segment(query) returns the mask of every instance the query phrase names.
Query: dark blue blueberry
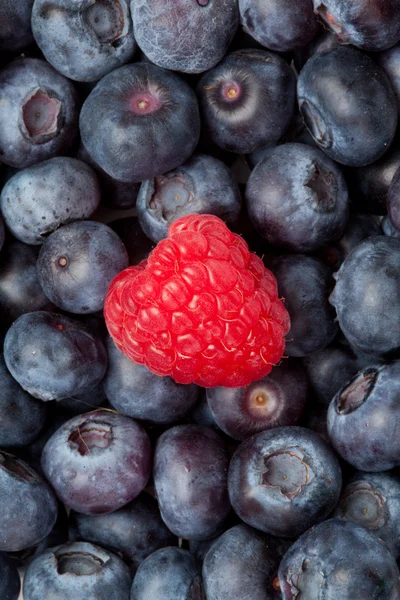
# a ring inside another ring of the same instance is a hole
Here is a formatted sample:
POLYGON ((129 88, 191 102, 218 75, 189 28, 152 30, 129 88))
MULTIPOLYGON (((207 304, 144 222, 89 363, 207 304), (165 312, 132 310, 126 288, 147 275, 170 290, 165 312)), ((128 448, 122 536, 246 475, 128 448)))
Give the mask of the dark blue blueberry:
POLYGON ((71 397, 63 399, 58 401, 55 406, 57 413, 65 413, 71 416, 82 414, 91 410, 94 410, 108 403, 101 383, 96 386, 96 387, 89 389, 81 394, 77 394, 71 397))
POLYGON ((7 226, 15 237, 28 244, 37 245, 42 244, 47 236, 60 226, 81 219, 87 219, 96 209, 100 202, 100 188, 98 180, 93 169, 81 161, 67 157, 56 157, 18 172, 8 180, 3 189, 0 197, 1 209, 7 226))
POLYGON ((24 168, 67 151, 75 139, 78 132, 78 96, 73 84, 55 70, 44 60, 23 57, 16 60, 0 71, 0 102, 3 108, 0 114, 0 160, 6 164, 18 168, 24 168))
POLYGON ((171 3, 160 0, 154 0, 150 3, 146 0, 132 0, 131 8, 136 40, 142 51, 154 64, 167 69, 189 73, 198 73, 208 70, 218 63, 225 55, 239 25, 239 12, 236 0, 226 0, 222 3, 216 0, 196 0, 189 2, 185 0, 175 0, 171 3))
POLYGON ((256 435, 242 443, 233 455, 229 470, 229 495, 234 510, 245 523, 272 535, 284 537, 296 537, 318 522, 326 518, 335 507, 339 498, 342 482, 341 470, 337 459, 330 447, 316 433, 301 427, 279 427, 256 435))
POLYGON ((0 516, 0 551, 16 552, 30 547, 37 544, 49 534, 55 524, 57 516, 57 500, 49 485, 23 461, 1 450, 0 455, 0 494, 2 501, 2 510, 0 516))
POLYGON ((306 374, 300 363, 293 359, 282 362, 279 366, 274 367, 269 375, 245 387, 233 388, 215 387, 206 390, 207 400, 215 420, 219 427, 227 434, 236 440, 243 440, 261 431, 281 426, 295 425, 301 417, 307 399, 308 385, 306 374))
POLYGON ((169 225, 178 218, 194 213, 214 214, 226 222, 229 227, 238 221, 242 202, 238 185, 229 170, 223 162, 211 156, 203 155, 196 155, 177 169, 160 177, 143 182, 137 200, 137 212, 140 223, 145 234, 156 243, 167 236, 169 225))
POLYGON ((3 0, 0 4, 0 50, 6 53, 14 53, 20 51, 33 43, 34 40, 31 29, 31 15, 33 0, 3 0))
POLYGON ((354 249, 346 259, 336 275, 336 286, 329 300, 336 310, 340 328, 352 346, 364 353, 372 355, 383 355, 395 352, 400 348, 400 240, 392 237, 382 236, 374 236, 364 241, 354 249))
POLYGON ((200 127, 199 109, 195 95, 190 86, 175 74, 146 63, 137 63, 118 68, 105 76, 96 86, 85 101, 80 114, 80 129, 83 144, 90 155, 100 167, 115 179, 127 182, 139 182, 165 173, 177 167, 186 161, 193 152, 199 139, 200 127))
POLYGON ((118 235, 124 244, 128 253, 130 265, 137 265, 143 260, 147 258, 150 252, 153 248, 154 244, 144 233, 136 217, 130 216, 110 222, 109 225, 118 235))
POLYGON ((177 540, 162 521, 156 500, 147 494, 143 493, 130 503, 117 511, 104 515, 86 515, 71 511, 70 516, 70 528, 69 533, 71 541, 82 540, 97 544, 120 554, 133 570, 136 570, 146 557, 162 547, 177 545, 177 540))
POLYGON ((395 173, 390 185, 388 192, 387 199, 387 206, 389 218, 395 229, 400 230, 400 165, 395 173))
POLYGON ((23 590, 23 600, 41 600, 53 598, 60 600, 128 600, 131 586, 131 577, 129 569, 119 557, 109 551, 86 542, 78 542, 54 547, 47 550, 32 561, 24 577, 23 590))
POLYGON ((264 145, 278 141, 288 127, 294 111, 295 97, 295 76, 287 63, 281 57, 265 51, 244 49, 228 54, 217 66, 206 73, 198 83, 197 90, 203 117, 203 124, 213 142, 227 151, 242 154, 247 154, 264 145))
POLYGON ((298 252, 308 252, 340 239, 346 228, 349 212, 349 202, 346 182, 338 166, 319 150, 302 144, 284 144, 270 151, 267 156, 256 165, 249 178, 246 189, 246 199, 249 216, 258 233, 270 244, 298 252))
POLYGON ((148 436, 142 427, 133 420, 117 413, 100 409, 74 418, 68 421, 55 432, 45 445, 42 456, 42 467, 46 477, 62 502, 75 511, 85 514, 103 514, 117 510, 137 497, 147 484, 151 468, 151 445, 148 436))
POLYGON ((88 0, 78 3, 71 0, 35 0, 32 12, 32 28, 35 40, 48 62, 64 76, 77 81, 96 81, 111 71, 131 60, 136 47, 129 5, 129 0, 120 0, 114 3, 103 0, 93 2, 88 0))
POLYGON ((4 553, 0 553, 0 597, 4 600, 18 600, 21 586, 20 577, 17 568, 11 559, 4 553))
POLYGON ((265 47, 280 52, 284 52, 304 46, 314 37, 318 30, 318 22, 314 14, 312 0, 298 0, 294 3, 290 0, 239 0, 239 6, 241 21, 244 30, 265 47))
POLYGON ((147 368, 132 361, 116 347, 112 339, 108 338, 107 342, 109 362, 108 370, 104 379, 103 384, 105 393, 111 405, 121 413, 131 417, 156 423, 172 423, 181 419, 193 408, 199 397, 199 387, 193 384, 189 385, 179 384, 169 377, 161 377, 150 372, 147 368))
POLYGON ((214 536, 218 533, 230 510, 227 486, 228 456, 224 443, 217 433, 207 428, 195 425, 181 425, 170 429, 161 435, 156 446, 153 471, 154 483, 162 517, 167 526, 174 534, 187 539, 206 539, 214 536))
POLYGON ((291 327, 286 337, 287 341, 285 352, 290 356, 303 357, 322 350, 331 343, 338 331, 335 312, 328 299, 334 283, 330 269, 318 259, 302 255, 285 255, 274 259, 270 266, 277 279, 279 294, 284 299, 286 308, 290 315, 291 327))
POLYGON ((40 311, 23 315, 16 320, 7 333, 4 345, 4 356, 6 364, 12 375, 25 390, 36 398, 47 401, 68 398, 75 394, 82 393, 102 380, 107 368, 107 354, 103 342, 90 326, 76 319, 50 312, 40 311))
POLYGON ((391 84, 396 96, 399 108, 400 108, 400 44, 396 44, 395 46, 383 52, 374 55, 374 58, 379 65, 385 72, 391 84))
POLYGON ((92 221, 79 221, 63 226, 51 234, 44 242, 40 252, 37 264, 39 281, 46 295, 57 307, 72 313, 86 314, 101 311, 111 281, 122 271, 129 266, 128 255, 122 242, 115 232, 105 224, 92 221))
POLYGON ((380 224, 382 231, 383 234, 390 237, 400 237, 400 231, 397 230, 393 225, 390 220, 389 216, 388 215, 384 217, 383 218, 380 224))
POLYGON ((356 598, 383 600, 393 600, 400 596, 400 585, 399 572, 395 559, 384 543, 377 539, 375 535, 364 527, 351 521, 347 522, 339 519, 330 519, 309 530, 295 542, 284 556, 279 569, 279 578, 282 595, 282 600, 295 600, 302 597, 308 600, 318 600, 324 593, 326 600, 352 600, 356 598))
POLYGON ((300 73, 298 81, 298 98, 300 110, 307 127, 320 148, 335 160, 346 165, 357 167, 369 164, 380 158, 390 146, 396 131, 398 112, 396 99, 388 79, 383 70, 379 67, 366 55, 355 49, 341 47, 325 53, 314 55, 306 64, 300 73))

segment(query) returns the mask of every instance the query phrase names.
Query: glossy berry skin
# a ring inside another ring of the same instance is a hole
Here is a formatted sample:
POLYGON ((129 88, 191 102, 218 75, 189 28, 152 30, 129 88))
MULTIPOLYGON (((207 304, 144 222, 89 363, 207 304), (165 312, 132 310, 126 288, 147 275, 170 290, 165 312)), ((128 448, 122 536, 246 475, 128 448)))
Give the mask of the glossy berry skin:
POLYGON ((318 30, 318 23, 313 11, 312 0, 300 0, 294 4, 289 0, 239 0, 239 8, 243 29, 263 46, 278 52, 286 52, 304 46, 314 37, 318 30))
POLYGON ((218 534, 230 510, 227 486, 228 462, 228 454, 222 439, 216 432, 204 427, 193 425, 182 425, 171 428, 161 435, 156 444, 153 471, 154 483, 161 515, 168 528, 177 536, 187 539, 206 539, 218 534))
POLYGON ((268 376, 245 387, 231 388, 217 387, 206 390, 207 400, 215 420, 219 427, 232 438, 239 440, 243 440, 261 431, 281 426, 295 425, 301 416, 307 400, 308 384, 306 375, 302 367, 295 359, 281 361, 268 376))
POLYGON ((242 202, 238 185, 229 170, 223 162, 211 156, 200 154, 192 157, 180 167, 162 176, 142 183, 136 205, 138 218, 142 228, 146 235, 156 243, 167 236, 169 225, 178 218, 194 213, 213 214, 219 217, 229 225, 235 224, 238 220, 242 202))
POLYGON ((75 511, 85 514, 102 514, 115 511, 134 499, 146 486, 151 471, 151 446, 147 433, 133 420, 113 412, 100 409, 74 418, 68 421, 57 430, 46 443, 42 455, 42 467, 47 479, 55 490, 60 500, 75 511))
POLYGON ((306 598, 317 598, 323 588, 326 600, 352 600, 356 598, 376 598, 376 600, 394 600, 400 593, 399 572, 395 559, 384 543, 377 539, 375 535, 359 524, 338 519, 330 519, 309 530, 295 542, 284 556, 279 569, 279 579, 283 600, 294 600, 302 595, 306 598))
POLYGON ((395 229, 400 230, 400 167, 396 172, 391 183, 388 191, 387 200, 387 206, 389 218, 395 229))
POLYGON ((34 559, 24 576, 23 591, 24 600, 42 600, 53 597, 59 600, 77 600, 83 598, 87 600, 129 600, 129 595, 131 580, 129 569, 118 556, 103 548, 84 542, 61 545, 51 548, 34 559))
POLYGON ((246 201, 250 219, 258 232, 269 244, 282 247, 295 252, 309 252, 340 239, 345 230, 349 214, 349 201, 346 183, 338 166, 319 150, 302 144, 284 144, 271 151, 268 156, 259 162, 250 175, 246 188, 246 201))
POLYGON ((295 95, 295 80, 294 73, 283 59, 276 55, 263 50, 251 49, 243 49, 229 54, 215 67, 206 73, 198 83, 197 89, 204 125, 212 141, 224 150, 241 154, 251 153, 257 148, 269 143, 276 143, 286 130, 294 111, 295 95))
POLYGON ((140 566, 133 581, 130 600, 184 600, 195 600, 203 598, 201 578, 199 567, 194 558, 187 550, 171 547, 159 550, 148 557, 140 566))
POLYGON ((21 584, 19 573, 12 559, 8 557, 6 553, 0 553, 0 593, 2 600, 18 600, 21 584))
POLYGON ((50 486, 34 471, 24 462, 10 454, 0 451, 0 492, 3 504, 0 519, 0 551, 14 552, 26 549, 38 543, 48 535, 56 522, 57 514, 57 500, 50 486))
POLYGON ((45 240, 39 255, 37 265, 39 281, 47 297, 58 307, 68 312, 82 314, 92 313, 102 310, 109 285, 116 275, 128 267, 128 255, 122 242, 115 232, 105 224, 92 221, 81 221, 68 224, 55 231, 45 240))
POLYGON ((358 167, 369 164, 379 159, 389 147, 394 137, 397 123, 397 102, 389 81, 383 70, 379 67, 366 55, 355 49, 341 47, 331 51, 313 56, 307 63, 299 75, 297 91, 300 111, 307 126, 318 146, 332 158, 338 162, 349 166, 358 167))
POLYGON ((128 253, 129 261, 129 265, 136 265, 147 258, 150 252, 154 247, 154 243, 145 235, 136 216, 127 217, 118 219, 109 223, 109 226, 115 231, 122 241, 128 253))
POLYGON ((109 72, 121 66, 132 59, 136 47, 128 0, 119 0, 118 4, 97 2, 93 4, 84 0, 78 3, 71 0, 57 0, 51 3, 46 0, 35 0, 32 12, 32 29, 35 40, 48 62, 59 72, 70 79, 78 81, 97 81, 109 72))
POLYGON ((0 49, 5 53, 15 53, 32 44, 34 40, 31 29, 31 15, 33 0, 7 0, 1 3, 0 10, 0 49))
POLYGON ((63 153, 70 147, 78 132, 78 95, 72 83, 56 71, 44 60, 29 58, 19 58, 0 71, 0 102, 4 108, 0 116, 0 153, 2 162, 15 168, 24 168, 63 153))
POLYGON ((353 45, 367 51, 382 51, 396 44, 400 39, 400 17, 396 0, 375 0, 372 6, 368 0, 356 0, 355 2, 347 3, 340 0, 313 0, 314 10, 324 26, 337 36, 340 43, 353 45))
POLYGON ((236 0, 227 0, 223 3, 218 0, 197 0, 191 3, 184 0, 176 0, 172 3, 156 0, 149 4, 146 0, 132 0, 131 5, 132 17, 137 43, 146 56, 155 64, 164 68, 189 73, 199 73, 209 70, 224 57, 239 25, 239 13, 236 0))
POLYGON ((400 416, 400 411, 397 400, 400 387, 400 361, 366 367, 351 379, 337 394, 330 403, 328 415, 328 432, 333 445, 342 458, 359 470, 375 472, 388 470, 400 464, 400 446, 396 433, 396 429, 400 416))
POLYGON ((107 344, 109 362, 107 372, 103 382, 104 391, 111 405, 119 412, 130 417, 155 423, 173 423, 184 417, 195 405, 199 397, 199 387, 193 384, 187 385, 178 384, 170 377, 161 377, 151 372, 145 366, 133 362, 117 348, 112 339, 109 337, 107 344))
POLYGON ((4 345, 4 357, 8 369, 24 390, 36 398, 46 401, 63 399, 81 393, 102 380, 107 367, 107 354, 102 341, 90 326, 81 321, 51 312, 39 311, 23 315, 16 320, 7 333, 4 345))
POLYGON ((193 152, 199 139, 200 127, 199 111, 195 94, 189 86, 175 74, 148 63, 136 63, 116 69, 104 77, 91 92, 83 105, 80 115, 80 131, 83 144, 90 155, 100 167, 115 179, 126 182, 138 182, 163 174, 177 167, 186 161, 193 152))
POLYGON ((196 383, 204 387, 239 387, 267 375, 283 354, 284 344, 283 337, 289 329, 289 319, 283 304, 278 298, 275 279, 256 255, 249 252, 247 245, 241 237, 232 233, 219 218, 211 215, 190 215, 177 220, 170 226, 168 238, 159 242, 145 263, 122 272, 111 284, 105 303, 105 316, 107 327, 117 346, 132 360, 146 366, 155 374, 171 376, 177 383, 196 383))
POLYGON ((335 307, 340 327, 350 344, 358 350, 370 355, 384 355, 393 353, 400 348, 400 313, 397 307, 400 307, 400 276, 398 270, 398 266, 400 258, 400 240, 392 237, 382 236, 375 236, 364 241, 353 250, 344 262, 336 276, 336 286, 330 298, 331 304, 335 307))
POLYGON ((284 298, 285 307, 289 314, 291 323, 291 327, 287 335, 287 341, 285 351, 289 356, 302 357, 321 351, 332 342, 338 331, 335 312, 329 302, 329 295, 334 285, 331 270, 318 259, 302 255, 282 255, 272 261, 270 267, 277 280, 280 298, 284 298))
POLYGON ((96 175, 92 168, 81 161, 68 157, 56 157, 17 172, 9 179, 1 191, 0 200, 1 209, 7 226, 15 237, 26 244, 39 245, 43 243, 48 235, 61 226, 76 220, 87 219, 96 209, 100 203, 101 193, 100 186, 96 175))
POLYGON ((360 524, 375 533, 379 539, 384 541, 395 557, 400 555, 400 529, 399 525, 400 507, 400 479, 391 473, 369 473, 355 472, 344 487, 334 515, 360 524))
POLYGON ((278 537, 296 537, 329 515, 336 505, 339 498, 342 481, 340 466, 332 450, 316 433, 301 427, 279 427, 256 435, 242 443, 233 455, 229 470, 229 495, 234 510, 243 521, 255 528, 278 537))

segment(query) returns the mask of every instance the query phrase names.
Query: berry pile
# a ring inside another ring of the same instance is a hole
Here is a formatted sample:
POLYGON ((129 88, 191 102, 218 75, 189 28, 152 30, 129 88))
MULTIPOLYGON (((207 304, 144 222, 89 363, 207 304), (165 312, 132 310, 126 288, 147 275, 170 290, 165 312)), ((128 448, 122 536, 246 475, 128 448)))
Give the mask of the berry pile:
POLYGON ((0 600, 375 600, 400 600, 400 155, 400 3, 396 0, 0 0, 0 600))

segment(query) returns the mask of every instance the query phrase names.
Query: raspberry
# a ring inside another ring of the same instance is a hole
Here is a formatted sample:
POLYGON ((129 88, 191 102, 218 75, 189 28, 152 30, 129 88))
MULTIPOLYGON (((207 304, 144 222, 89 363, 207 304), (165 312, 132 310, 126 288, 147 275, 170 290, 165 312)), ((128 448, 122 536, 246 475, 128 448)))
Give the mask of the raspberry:
POLYGON ((106 299, 104 311, 107 327, 118 348, 133 361, 145 365, 157 375, 170 376, 178 383, 195 383, 204 387, 235 387, 244 386, 268 374, 282 356, 284 348, 284 335, 289 331, 289 316, 278 296, 276 280, 257 255, 250 252, 246 243, 239 235, 232 233, 217 216, 192 214, 176 220, 169 228, 168 237, 160 242, 145 261, 120 273, 112 282, 106 299))

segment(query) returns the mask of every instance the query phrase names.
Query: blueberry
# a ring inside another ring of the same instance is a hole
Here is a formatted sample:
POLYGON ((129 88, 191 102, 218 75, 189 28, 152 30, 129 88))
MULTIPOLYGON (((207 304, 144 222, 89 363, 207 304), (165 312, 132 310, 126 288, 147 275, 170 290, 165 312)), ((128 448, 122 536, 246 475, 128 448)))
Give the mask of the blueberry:
POLYGON ((161 519, 157 502, 147 494, 141 494, 133 501, 117 511, 104 515, 86 515, 71 511, 70 516, 70 527, 69 534, 72 541, 83 540, 96 544, 120 554, 132 569, 136 570, 146 557, 162 547, 177 545, 177 540, 167 528, 161 519))
POLYGON ((46 477, 63 503, 74 510, 86 514, 102 514, 117 510, 134 499, 146 486, 151 471, 151 446, 148 436, 141 426, 131 419, 111 411, 100 410, 75 417, 64 424, 54 433, 45 445, 42 456, 42 467, 46 477))
POLYGON ((329 300, 336 309, 338 319, 341 329, 351 345, 362 352, 372 355, 383 355, 392 353, 400 348, 400 275, 398 267, 400 259, 400 240, 392 237, 380 236, 374 236, 364 241, 355 248, 346 259, 336 275, 336 286, 329 300))
POLYGON ((169 225, 176 219, 189 214, 196 213, 214 214, 222 219, 230 226, 238 221, 242 201, 238 185, 228 169, 223 162, 213 157, 205 155, 195 155, 177 169, 160 177, 143 182, 141 186, 137 201, 137 212, 140 223, 145 234, 156 243, 167 236, 169 225))
POLYGON ((193 425, 181 425, 172 428, 161 435, 156 445, 153 472, 154 482, 162 518, 168 527, 174 534, 187 539, 206 539, 212 537, 218 533, 230 510, 227 487, 228 455, 223 442, 217 433, 204 427, 193 425))
POLYGON ((256 435, 242 443, 233 456, 229 470, 229 495, 234 510, 245 523, 272 535, 284 537, 296 537, 318 522, 326 518, 336 506, 340 493, 342 481, 340 466, 332 450, 316 433, 301 427, 279 427, 256 435))
POLYGON ((273 260, 270 267, 277 279, 279 293, 285 300, 285 306, 289 314, 291 322, 291 328, 286 337, 287 341, 285 352, 290 356, 303 357, 322 350, 331 343, 338 331, 338 326, 335 320, 335 311, 329 303, 328 298, 334 284, 330 269, 318 259, 302 255, 284 255, 273 260))
POLYGON ((118 235, 124 244, 128 253, 130 265, 136 265, 147 258, 150 252, 153 248, 154 244, 144 233, 138 221, 137 217, 131 216, 111 221, 109 225, 118 235))
POLYGON ((132 59, 136 46, 134 38, 129 4, 128 0, 120 0, 116 3, 103 0, 93 2, 87 1, 77 3, 72 0, 58 0, 50 2, 46 0, 35 0, 32 12, 32 29, 36 42, 42 51, 47 61, 63 75, 75 81, 96 81, 111 71, 132 59))
POLYGON ((45 401, 66 398, 83 392, 101 381, 107 368, 107 355, 102 340, 95 334, 90 326, 81 321, 54 313, 42 311, 24 314, 16 320, 7 333, 4 345, 4 356, 6 364, 12 375, 24 389, 33 396, 45 401))
POLYGON ((397 124, 397 102, 389 81, 383 70, 379 67, 366 55, 355 49, 341 47, 330 51, 313 56, 301 71, 298 81, 298 98, 300 110, 307 127, 320 148, 336 161, 349 166, 360 167, 378 160, 388 149, 394 137, 397 124))
POLYGON ((314 37, 318 30, 318 23, 313 11, 312 0, 298 0, 295 4, 289 0, 239 0, 239 6, 241 21, 244 30, 254 38, 263 46, 279 52, 284 52, 304 46, 314 37))
POLYGON ((284 556, 279 569, 279 579, 283 600, 294 600, 302 596, 308 600, 317 600, 323 593, 328 600, 352 600, 359 598, 382 600, 393 600, 399 596, 400 592, 399 572, 395 559, 384 543, 377 539, 375 535, 362 526, 350 521, 346 522, 339 519, 329 519, 306 532, 295 542, 284 556))
POLYGON ((189 73, 199 73, 210 69, 224 57, 239 25, 239 12, 236 0, 226 0, 222 3, 215 0, 197 0, 190 2, 183 0, 175 0, 171 3, 160 0, 154 0, 150 3, 145 0, 132 0, 131 7, 136 40, 141 49, 150 60, 157 65, 164 68, 189 73))
POLYGON ((82 393, 58 401, 56 405, 57 413, 61 412, 66 414, 71 417, 77 415, 85 413, 92 409, 96 409, 108 403, 103 389, 102 382, 96 386, 82 393))
POLYGON ((3 188, 0 198, 1 208, 7 226, 15 237, 28 244, 39 245, 43 243, 46 237, 60 226, 76 220, 88 218, 96 209, 100 202, 100 187, 95 172, 83 162, 69 157, 56 157, 18 172, 10 178, 3 188))
POLYGON ((394 227, 390 220, 389 216, 384 216, 380 224, 382 231, 383 234, 390 237, 400 237, 400 231, 394 228, 394 227))
POLYGON ((22 50, 32 44, 34 40, 31 29, 31 15, 33 0, 21 0, 11 1, 5 0, 0 5, 0 50, 6 53, 14 53, 22 50))
POLYGON ((23 590, 24 600, 41 600, 53 598, 60 600, 129 600, 129 594, 131 583, 131 577, 128 568, 118 556, 104 549, 86 542, 77 542, 75 543, 62 545, 49 549, 35 559, 30 565, 24 577, 23 590))
POLYGON ((251 50, 245 49, 228 54, 217 66, 206 73, 198 83, 197 90, 203 118, 203 124, 215 144, 228 151, 243 154, 251 153, 257 148, 266 144, 277 142, 287 128, 294 111, 295 95, 295 77, 293 72, 285 61, 277 55, 261 50, 251 50))
POLYGON ((42 60, 29 58, 19 58, 0 71, 0 102, 3 107, 0 116, 0 151, 1 161, 8 165, 19 168, 24 168, 41 161, 63 153, 70 147, 78 132, 78 95, 72 83, 52 68, 49 64, 42 60))
POLYGON ((132 361, 116 347, 112 339, 108 338, 108 347, 109 367, 103 382, 104 390, 111 405, 121 413, 131 417, 156 423, 172 423, 182 418, 193 408, 199 397, 199 387, 193 384, 189 385, 178 384, 171 377, 161 377, 152 373, 144 366, 132 361))
POLYGON ((105 76, 96 86, 85 101, 80 114, 80 129, 83 144, 90 155, 102 169, 117 180, 128 182, 138 182, 160 175, 177 167, 187 160, 194 150, 198 142, 200 129, 199 109, 195 95, 191 88, 175 74, 146 63, 137 63, 119 68, 105 76))
POLYGON ((396 96, 399 108, 400 108, 400 42, 391 48, 374 56, 374 58, 379 65, 385 72, 391 84, 396 96))
POLYGON ((390 184, 387 197, 387 205, 389 218, 395 229, 400 230, 400 165, 395 173, 393 178, 390 184))
POLYGON ((327 444, 332 445, 329 437, 328 430, 327 418, 328 410, 328 406, 322 403, 316 402, 315 401, 309 403, 303 422, 305 427, 313 431, 319 435, 327 444))
POLYGON ((56 521, 57 515, 57 502, 53 492, 48 484, 34 471, 26 463, 10 454, 0 450, 0 495, 2 499, 2 509, 0 517, 0 551, 13 552, 29 548, 44 539, 51 531, 56 521))
POLYGON ((206 389, 207 400, 217 424, 227 434, 237 440, 244 440, 256 433, 279 426, 295 425, 300 418, 306 403, 308 387, 307 377, 302 367, 295 359, 291 359, 274 368, 268 376, 256 381, 245 387, 231 388, 218 387, 206 389))
POLYGON ((4 600, 18 600, 21 586, 20 576, 16 567, 11 559, 4 553, 0 553, 0 597, 4 600))

